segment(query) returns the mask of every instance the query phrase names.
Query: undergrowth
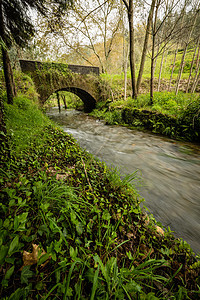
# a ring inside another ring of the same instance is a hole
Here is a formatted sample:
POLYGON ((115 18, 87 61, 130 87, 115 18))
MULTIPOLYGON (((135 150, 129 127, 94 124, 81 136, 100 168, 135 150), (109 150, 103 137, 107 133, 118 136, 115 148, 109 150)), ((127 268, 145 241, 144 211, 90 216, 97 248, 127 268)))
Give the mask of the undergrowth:
POLYGON ((91 114, 92 116, 104 119, 108 124, 113 125, 119 124, 122 125, 128 125, 135 128, 146 129, 150 130, 155 133, 166 135, 173 138, 181 139, 196 142, 200 142, 200 109, 199 94, 191 95, 180 93, 177 96, 173 93, 155 93, 153 106, 150 106, 149 102, 150 100, 149 95, 139 95, 137 99, 127 98, 127 100, 110 101, 98 103, 97 107, 91 114))
POLYGON ((131 177, 122 180, 116 171, 109 170, 105 164, 96 160, 79 146, 71 136, 64 133, 42 115, 37 108, 34 113, 32 103, 17 98, 13 107, 6 105, 7 126, 9 136, 10 156, 1 159, 0 168, 1 199, 0 208, 0 278, 1 282, 0 295, 1 300, 22 299, 199 299, 199 279, 200 263, 187 243, 174 237, 169 229, 164 232, 158 225, 153 217, 143 212, 139 206, 141 199, 129 182, 131 177), (24 138, 22 128, 26 125, 29 137, 24 138))

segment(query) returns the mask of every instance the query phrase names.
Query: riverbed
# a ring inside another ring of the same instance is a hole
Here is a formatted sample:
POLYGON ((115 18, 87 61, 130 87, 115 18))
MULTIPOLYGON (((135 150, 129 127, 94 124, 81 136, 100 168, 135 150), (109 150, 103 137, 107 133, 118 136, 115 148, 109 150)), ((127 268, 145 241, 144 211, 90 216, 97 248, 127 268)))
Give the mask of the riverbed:
POLYGON ((122 175, 134 173, 137 169, 137 179, 133 183, 141 196, 145 198, 145 205, 154 216, 156 220, 161 222, 165 227, 169 227, 173 230, 176 237, 182 238, 190 244, 192 248, 196 253, 200 252, 200 146, 173 140, 149 133, 135 130, 131 130, 125 127, 117 126, 106 126, 103 121, 95 119, 82 112, 72 110, 62 111, 59 115, 58 108, 53 108, 48 111, 48 116, 60 125, 66 133, 72 134, 81 146, 94 155, 111 166, 119 168, 122 175))

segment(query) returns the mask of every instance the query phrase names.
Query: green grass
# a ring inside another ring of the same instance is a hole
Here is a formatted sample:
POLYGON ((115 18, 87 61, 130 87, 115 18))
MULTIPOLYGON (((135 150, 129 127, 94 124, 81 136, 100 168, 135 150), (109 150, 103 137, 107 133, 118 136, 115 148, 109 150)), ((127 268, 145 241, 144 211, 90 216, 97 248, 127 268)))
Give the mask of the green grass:
POLYGON ((36 103, 24 96, 20 96, 14 99, 14 104, 12 105, 5 104, 6 116, 7 122, 7 130, 9 135, 12 136, 11 143, 10 147, 16 152, 20 152, 26 148, 32 141, 34 136, 36 138, 38 133, 42 131, 44 127, 51 123, 46 116, 42 112, 38 107, 36 103))
MULTIPOLYGON (((112 100, 123 99, 124 97, 124 74, 123 73, 119 74, 101 74, 101 77, 107 82, 108 82, 112 90, 112 100)), ((161 84, 160 91, 167 93, 169 86, 169 82, 171 77, 171 73, 174 59, 174 54, 175 50, 167 52, 164 59, 161 77, 161 84)), ((151 62, 150 57, 147 56, 146 58, 140 91, 140 94, 149 93, 150 89, 150 83, 149 81, 151 76, 150 72, 151 68, 151 62)), ((193 57, 193 50, 189 50, 186 54, 184 67, 181 79, 184 80, 184 84, 181 85, 180 88, 181 91, 185 91, 187 82, 190 72, 190 68, 193 57)), ((183 51, 179 51, 177 54, 175 68, 173 74, 171 85, 171 91, 175 90, 176 83, 178 76, 183 51)), ((158 81, 162 56, 163 55, 159 55, 156 61, 156 65, 154 75, 154 82, 156 86, 158 81)), ((130 69, 128 69, 127 76, 128 79, 127 84, 127 96, 130 97, 132 93, 131 88, 131 76, 130 69)), ((194 81, 192 81, 195 75, 195 71, 196 65, 194 64, 190 85, 194 81)), ((139 64, 136 64, 136 81, 139 71, 139 64)), ((158 89, 155 87, 155 91, 158 89)))
POLYGON ((14 106, 6 105, 7 123, 11 148, 11 156, 0 162, 1 201, 0 206, 0 265, 0 296, 1 300, 23 299, 131 299, 198 299, 200 265, 189 245, 181 240, 175 239, 168 228, 163 236, 156 232, 156 220, 150 215, 147 223, 147 216, 142 211, 139 204, 142 200, 131 184, 131 180, 136 178, 135 174, 122 180, 119 173, 113 170, 109 170, 105 164, 100 162, 81 148, 71 136, 64 133, 47 119, 35 105, 25 99, 17 98, 14 106), (24 251, 32 253, 33 248, 32 244, 39 246, 40 250, 33 264, 24 265, 23 256, 24 251), (23 127, 28 127, 25 136, 23 127))
MULTIPOLYGON (((171 76, 171 72, 174 60, 174 54, 175 53, 171 52, 170 53, 165 55, 162 72, 162 78, 167 79, 169 80, 171 76)), ((185 58, 185 64, 182 76, 182 79, 187 79, 189 75, 190 71, 190 67, 193 56, 193 51, 187 51, 185 58)), ((174 72, 173 77, 173 79, 177 79, 178 74, 183 52, 179 51, 177 54, 174 72)), ((150 78, 150 73, 151 63, 150 58, 147 57, 145 64, 143 76, 143 78, 150 78)), ((158 56, 156 63, 155 74, 154 73, 155 79, 159 77, 161 58, 162 60, 162 54, 158 56)), ((138 68, 136 71, 136 75, 138 75, 137 72, 139 72, 138 68)), ((195 73, 195 69, 193 69, 193 76, 195 73)))
POLYGON ((92 116, 104 119, 108 125, 120 125, 129 126, 132 128, 145 129, 150 130, 155 133, 166 135, 173 138, 196 142, 200 143, 200 120, 199 116, 200 112, 200 103, 198 94, 185 94, 180 92, 176 95, 172 92, 155 92, 154 97, 153 106, 150 105, 150 99, 149 95, 145 94, 138 95, 138 98, 135 100, 129 97, 126 101, 122 100, 114 101, 110 101, 98 103, 97 107, 91 114, 92 116))
POLYGON ((176 116, 183 111, 192 103, 198 100, 200 95, 196 94, 186 94, 182 92, 179 92, 176 96, 174 92, 154 92, 153 106, 150 105, 150 98, 149 94, 142 94, 138 95, 137 101, 129 97, 126 101, 122 100, 112 102, 110 105, 111 108, 116 108, 122 106, 133 108, 135 107, 141 109, 146 109, 159 112, 170 115, 175 116, 176 116))

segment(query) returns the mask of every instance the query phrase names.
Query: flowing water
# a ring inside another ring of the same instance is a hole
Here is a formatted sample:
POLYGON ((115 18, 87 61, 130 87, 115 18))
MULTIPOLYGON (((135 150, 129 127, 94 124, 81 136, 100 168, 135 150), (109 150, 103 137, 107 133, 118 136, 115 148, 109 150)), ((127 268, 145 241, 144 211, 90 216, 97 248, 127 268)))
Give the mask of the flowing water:
POLYGON ((106 126, 103 121, 97 120, 81 112, 75 111, 64 111, 59 114, 57 109, 53 108, 48 113, 49 117, 61 125, 65 132, 72 134, 82 147, 94 155, 108 164, 119 168, 122 174, 129 174, 136 171, 140 179, 137 185, 140 195, 145 198, 145 205, 158 221, 162 222, 163 226, 169 226, 174 231, 176 236, 182 238, 187 241, 195 252, 200 252, 200 147, 187 143, 179 142, 148 133, 127 129, 126 127, 114 126, 106 126))

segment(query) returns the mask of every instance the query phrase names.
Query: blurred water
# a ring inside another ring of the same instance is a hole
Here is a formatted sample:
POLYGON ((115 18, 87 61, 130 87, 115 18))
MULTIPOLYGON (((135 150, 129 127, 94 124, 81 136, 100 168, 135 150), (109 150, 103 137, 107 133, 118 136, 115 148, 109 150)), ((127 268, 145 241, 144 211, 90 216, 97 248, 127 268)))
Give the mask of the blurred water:
POLYGON ((189 243, 195 252, 200 252, 200 147, 187 143, 179 142, 151 134, 128 129, 124 127, 116 126, 106 126, 103 121, 97 120, 81 112, 75 111, 63 111, 60 115, 57 109, 51 109, 48 113, 49 117, 61 125, 65 132, 72 134, 77 140, 82 147, 110 165, 119 167, 122 174, 129 174, 138 169, 138 175, 140 178, 140 184, 136 185, 141 195, 146 199, 145 204, 156 219, 166 226, 169 226, 174 231, 176 236, 181 237, 189 243))

